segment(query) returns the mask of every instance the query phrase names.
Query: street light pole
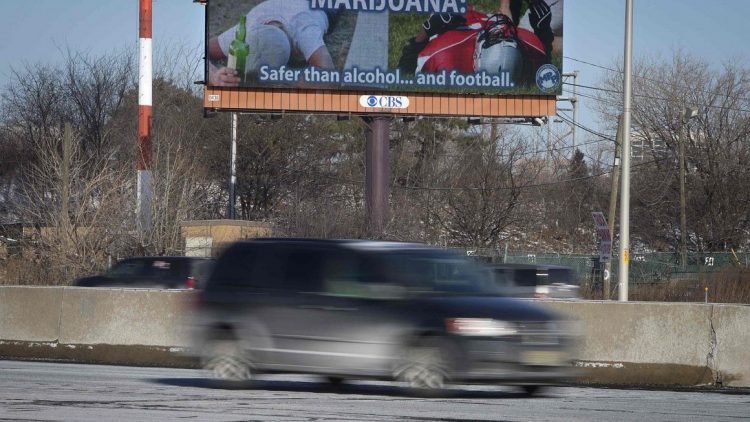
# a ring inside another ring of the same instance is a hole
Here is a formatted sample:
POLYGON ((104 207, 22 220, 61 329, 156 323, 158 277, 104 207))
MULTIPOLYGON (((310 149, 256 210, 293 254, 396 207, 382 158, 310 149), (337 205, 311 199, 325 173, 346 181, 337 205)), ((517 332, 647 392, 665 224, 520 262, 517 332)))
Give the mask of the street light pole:
POLYGON ((687 261, 687 238, 686 215, 686 193, 685 180, 686 176, 685 161, 685 144, 688 121, 697 115, 697 109, 687 107, 681 119, 681 124, 679 138, 679 168, 680 190, 680 266, 683 271, 686 269, 687 261))
POLYGON ((629 232, 630 218, 629 214, 630 208, 630 158, 631 154, 630 139, 632 83, 632 40, 633 18, 633 0, 626 0, 626 15, 624 61, 624 75, 623 90, 624 94, 623 111, 622 173, 621 192, 620 226, 621 228, 619 248, 620 265, 618 273, 619 289, 619 301, 628 301, 629 271, 629 232))
POLYGON ((229 190, 228 213, 228 218, 232 220, 236 219, 236 210, 235 206, 236 202, 236 171, 237 149, 237 140, 238 118, 237 113, 231 113, 231 135, 230 158, 230 173, 229 190))

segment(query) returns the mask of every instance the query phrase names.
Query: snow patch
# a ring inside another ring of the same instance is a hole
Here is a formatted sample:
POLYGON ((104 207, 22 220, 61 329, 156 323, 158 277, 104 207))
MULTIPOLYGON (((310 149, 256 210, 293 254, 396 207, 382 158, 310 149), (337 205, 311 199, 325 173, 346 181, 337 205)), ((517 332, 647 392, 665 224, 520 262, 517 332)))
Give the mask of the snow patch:
POLYGON ((581 361, 575 363, 575 367, 592 368, 612 368, 621 369, 625 366, 621 363, 596 362, 579 362, 581 361))

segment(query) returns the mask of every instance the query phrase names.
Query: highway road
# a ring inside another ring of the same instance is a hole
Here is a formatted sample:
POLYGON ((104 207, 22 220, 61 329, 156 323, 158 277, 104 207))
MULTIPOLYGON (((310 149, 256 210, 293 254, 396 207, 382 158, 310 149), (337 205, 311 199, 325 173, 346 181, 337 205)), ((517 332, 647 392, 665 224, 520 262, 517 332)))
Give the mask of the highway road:
POLYGON ((737 391, 686 392, 564 387, 553 388, 538 397, 526 397, 511 388, 479 386, 455 386, 440 397, 427 399, 409 396, 394 384, 383 382, 358 382, 332 387, 316 378, 297 376, 267 376, 251 387, 230 390, 210 388, 198 370, 6 361, 0 361, 0 421, 90 421, 113 420, 133 421, 154 420, 266 421, 486 421, 729 421, 750 419, 750 393, 737 391))

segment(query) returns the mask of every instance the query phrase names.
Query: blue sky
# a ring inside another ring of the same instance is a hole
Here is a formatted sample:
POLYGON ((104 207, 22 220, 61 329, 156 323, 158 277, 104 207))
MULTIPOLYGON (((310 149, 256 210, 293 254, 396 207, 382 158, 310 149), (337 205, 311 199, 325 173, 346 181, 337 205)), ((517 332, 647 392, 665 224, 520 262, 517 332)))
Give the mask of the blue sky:
MULTIPOLYGON (((11 66, 18 68, 25 62, 47 62, 61 59, 59 49, 65 48, 97 54, 126 47, 136 48, 138 36, 138 0, 2 0, 3 12, 0 16, 0 51, 0 87, 6 83, 11 66)), ((726 61, 735 60, 746 66, 750 63, 750 49, 747 45, 747 28, 750 15, 750 0, 634 0, 634 57, 669 57, 674 49, 679 49, 718 65, 726 61)), ((564 54, 569 57, 609 67, 623 54, 625 0, 567 0, 565 5, 564 54)), ((176 44, 194 48, 202 44, 204 33, 204 7, 187 0, 154 0, 154 45, 157 50, 162 46, 176 44)), ((597 85, 604 70, 567 59, 564 63, 564 71, 580 70, 580 85, 597 85)), ((592 100, 581 98, 582 111, 580 117, 584 125, 597 127, 596 115, 587 110, 592 100)), ((587 135, 581 135, 579 141, 587 140, 587 135)))

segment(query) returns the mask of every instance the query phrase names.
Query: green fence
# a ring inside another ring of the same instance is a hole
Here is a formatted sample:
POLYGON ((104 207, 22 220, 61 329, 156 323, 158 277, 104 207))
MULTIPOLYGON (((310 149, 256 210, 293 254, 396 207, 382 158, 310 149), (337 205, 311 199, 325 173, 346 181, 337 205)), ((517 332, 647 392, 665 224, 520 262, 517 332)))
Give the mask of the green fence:
MULTIPOLYGON (((703 273, 719 272, 732 267, 750 267, 750 254, 744 253, 719 252, 689 253, 686 267, 682 268, 679 263, 679 257, 676 253, 659 252, 641 254, 631 253, 629 272, 630 283, 650 283, 681 279, 687 279, 694 278, 703 273)), ((567 266, 575 270, 581 282, 587 281, 596 283, 601 279, 603 268, 597 255, 569 254, 559 254, 483 249, 475 249, 461 248, 461 250, 483 262, 498 263, 544 264, 567 266)), ((616 256, 612 258, 611 282, 616 285, 620 259, 616 256)))

